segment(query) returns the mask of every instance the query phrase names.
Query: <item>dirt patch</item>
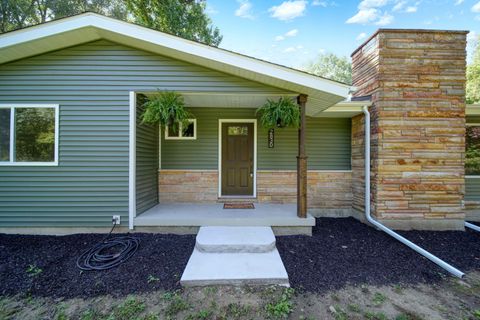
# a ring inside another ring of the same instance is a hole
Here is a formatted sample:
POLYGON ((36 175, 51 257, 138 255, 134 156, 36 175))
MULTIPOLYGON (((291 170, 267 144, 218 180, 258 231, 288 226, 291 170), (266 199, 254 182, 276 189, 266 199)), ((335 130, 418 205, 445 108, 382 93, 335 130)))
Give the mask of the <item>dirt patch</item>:
MULTIPOLYGON (((374 285, 397 284, 413 284, 438 282, 447 276, 444 270, 396 240, 384 233, 366 225, 352 218, 341 219, 335 218, 319 218, 314 228, 312 237, 304 236, 286 236, 277 238, 277 246, 288 273, 291 285, 298 290, 303 290, 320 293, 350 285, 370 284, 374 285)), ((419 245, 463 271, 480 270, 480 233, 468 231, 445 231, 441 232, 423 231, 415 231, 401 232, 403 236, 419 245)))
POLYGON ((388 319, 403 320, 436 319, 480 319, 480 273, 469 273, 465 280, 449 278, 437 283, 405 286, 401 285, 375 286, 370 285, 350 286, 320 294, 308 292, 296 292, 291 289, 276 287, 214 287, 190 288, 173 291, 157 291, 132 295, 126 297, 100 296, 92 298, 56 299, 49 297, 8 297, 0 298, 0 319, 20 319, 24 320, 45 319, 79 319, 83 320, 132 319, 154 320, 159 319, 213 319, 217 320, 230 319, 331 319, 339 320, 348 319, 388 319))

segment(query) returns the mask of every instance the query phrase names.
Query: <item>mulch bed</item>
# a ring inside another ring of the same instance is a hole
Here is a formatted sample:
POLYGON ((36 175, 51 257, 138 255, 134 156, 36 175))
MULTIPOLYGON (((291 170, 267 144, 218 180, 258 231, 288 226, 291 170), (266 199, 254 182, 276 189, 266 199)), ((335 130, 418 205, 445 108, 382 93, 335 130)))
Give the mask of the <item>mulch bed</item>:
MULTIPOLYGON (((339 219, 331 218, 319 218, 313 230, 313 236, 286 236, 277 238, 277 246, 288 273, 291 285, 297 289, 319 293, 334 289, 338 289, 347 285, 371 284, 376 285, 430 283, 442 280, 447 274, 443 269, 391 237, 352 218, 339 219)), ((464 272, 475 270, 480 270, 480 233, 470 230, 464 231, 406 231, 398 233, 464 272)))
MULTIPOLYGON (((72 298, 105 295, 119 296, 162 289, 169 290, 180 288, 179 281, 195 244, 195 237, 191 235, 140 234, 133 234, 141 240, 139 249, 131 259, 118 267, 107 271, 80 271, 76 266, 76 259, 84 251, 103 239, 105 234, 82 234, 66 236, 37 236, 0 234, 0 295, 14 295, 18 294, 72 298), (26 272, 31 264, 43 270, 35 276, 26 272)), ((442 269, 387 235, 351 218, 344 219, 320 218, 313 230, 313 236, 287 236, 277 237, 277 246, 289 275, 291 285, 296 289, 322 293, 348 285, 371 284, 400 284, 429 283, 443 279, 447 275, 442 269)), ((480 234, 473 231, 461 232, 444 232, 410 231, 402 234, 463 271, 480 270, 480 234)))
POLYGON ((195 242, 195 235, 175 235, 141 234, 133 235, 141 240, 140 245, 135 255, 123 264, 107 271, 80 271, 76 265, 76 259, 84 251, 105 238, 105 234, 82 234, 63 236, 0 235, 0 295, 30 294, 34 296, 73 297, 88 297, 109 294, 115 296, 120 296, 136 293, 161 289, 170 290, 180 288, 179 281, 184 269, 193 250, 195 242), (35 276, 26 272, 32 264, 43 270, 35 276), (149 276, 154 277, 149 280, 149 276))

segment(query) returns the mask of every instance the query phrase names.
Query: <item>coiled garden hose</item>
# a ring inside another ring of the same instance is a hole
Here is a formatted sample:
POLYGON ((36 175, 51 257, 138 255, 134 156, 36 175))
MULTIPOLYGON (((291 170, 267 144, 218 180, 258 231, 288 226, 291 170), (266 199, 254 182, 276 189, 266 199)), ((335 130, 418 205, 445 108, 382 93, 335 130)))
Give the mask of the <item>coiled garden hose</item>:
POLYGON ((122 236, 109 239, 115 227, 115 224, 107 236, 102 241, 83 253, 82 255, 78 257, 76 264, 82 270, 88 271, 95 270, 107 270, 116 267, 126 261, 135 254, 139 246, 140 240, 131 236, 122 236), (120 248, 118 250, 114 247, 120 248))

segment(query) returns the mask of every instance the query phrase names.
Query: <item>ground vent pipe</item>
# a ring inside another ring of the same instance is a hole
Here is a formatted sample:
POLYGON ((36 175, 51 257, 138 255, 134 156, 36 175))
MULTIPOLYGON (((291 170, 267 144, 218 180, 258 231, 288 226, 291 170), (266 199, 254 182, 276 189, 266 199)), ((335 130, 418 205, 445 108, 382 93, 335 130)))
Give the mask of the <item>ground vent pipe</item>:
MULTIPOLYGON (((425 257, 455 276, 460 278, 464 277, 464 273, 442 260, 422 248, 395 232, 379 222, 372 218, 370 211, 370 114, 367 106, 363 106, 363 112, 365 116, 365 192, 365 215, 368 221, 376 227, 396 239, 425 257)), ((480 231, 479 227, 476 231, 480 231)))
POLYGON ((480 232, 480 227, 476 225, 466 222, 465 223, 465 227, 467 227, 474 230, 478 232, 480 232))

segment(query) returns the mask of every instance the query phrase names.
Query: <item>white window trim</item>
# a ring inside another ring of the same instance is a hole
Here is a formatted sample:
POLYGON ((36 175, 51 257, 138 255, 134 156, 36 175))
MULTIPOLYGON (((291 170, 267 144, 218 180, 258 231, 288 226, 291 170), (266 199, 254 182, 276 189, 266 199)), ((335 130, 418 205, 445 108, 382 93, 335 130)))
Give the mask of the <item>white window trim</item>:
POLYGON ((197 123, 196 119, 188 119, 187 121, 194 124, 194 136, 192 137, 183 137, 183 126, 181 122, 179 125, 179 136, 175 137, 170 137, 168 134, 168 126, 169 125, 165 126, 165 140, 196 140, 197 138, 197 123))
POLYGON ((227 123, 253 123, 254 129, 254 142, 253 149, 254 153, 253 166, 253 195, 243 195, 239 197, 244 198, 250 198, 248 197, 257 198, 257 119, 219 119, 218 122, 218 198, 223 197, 222 192, 222 124, 227 123))
POLYGON ((0 109, 11 109, 10 118, 10 140, 9 161, 0 161, 0 166, 58 166, 59 135, 59 104, 30 104, 26 103, 24 104, 0 104, 0 109), (15 112, 14 112, 16 108, 53 108, 55 111, 55 122, 54 161, 50 162, 37 162, 33 161, 27 162, 17 162, 13 160, 14 150, 14 140, 15 134, 14 130, 15 120, 15 112))

